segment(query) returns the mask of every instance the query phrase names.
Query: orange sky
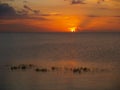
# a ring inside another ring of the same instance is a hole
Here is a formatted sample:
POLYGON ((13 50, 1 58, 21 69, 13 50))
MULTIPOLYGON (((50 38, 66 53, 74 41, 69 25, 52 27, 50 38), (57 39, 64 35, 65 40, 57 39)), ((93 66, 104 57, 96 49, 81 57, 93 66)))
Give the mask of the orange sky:
POLYGON ((21 1, 16 0, 10 1, 12 0, 0 0, 0 32, 68 32, 72 31, 69 29, 75 27, 76 31, 76 32, 87 31, 120 31, 120 1, 118 0, 82 0, 78 1, 70 0, 27 0, 19 0, 21 1))

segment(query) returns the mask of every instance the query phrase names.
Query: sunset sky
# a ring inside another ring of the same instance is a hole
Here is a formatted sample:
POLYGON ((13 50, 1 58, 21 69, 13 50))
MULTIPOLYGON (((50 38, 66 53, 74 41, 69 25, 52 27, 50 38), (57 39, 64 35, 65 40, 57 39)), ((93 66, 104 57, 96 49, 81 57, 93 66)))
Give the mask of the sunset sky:
POLYGON ((0 32, 70 32, 72 28, 76 30, 76 32, 89 31, 116 31, 120 32, 120 0, 0 0, 0 32))

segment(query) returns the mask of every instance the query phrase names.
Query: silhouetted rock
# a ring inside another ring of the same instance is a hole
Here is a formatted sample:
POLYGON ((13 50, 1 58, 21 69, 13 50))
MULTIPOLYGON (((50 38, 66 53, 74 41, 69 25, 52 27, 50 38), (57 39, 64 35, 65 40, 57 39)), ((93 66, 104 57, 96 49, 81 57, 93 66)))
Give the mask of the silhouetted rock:
POLYGON ((19 71, 21 70, 22 71, 26 70, 24 71, 29 70, 35 70, 37 72, 45 72, 52 71, 56 72, 60 71, 65 72, 69 72, 67 71, 74 73, 82 73, 86 72, 84 73, 91 72, 103 72, 108 70, 100 68, 95 68, 81 67, 73 67, 75 68, 67 67, 60 67, 54 66, 46 68, 48 67, 42 68, 41 66, 40 68, 35 65, 31 64, 20 64, 18 65, 5 65, 7 66, 9 70, 14 71, 16 70, 19 71), (51 69, 48 69, 49 68, 51 69))
POLYGON ((19 68, 16 66, 11 66, 11 68, 9 69, 13 70, 17 70, 19 68))
POLYGON ((41 70, 38 68, 36 68, 35 71, 37 71, 37 72, 41 70))
POLYGON ((30 64, 21 64, 14 66, 10 66, 10 69, 13 70, 23 70, 30 69, 34 67, 34 65, 30 64))
POLYGON ((61 70, 59 69, 61 68, 52 66, 51 69, 53 71, 54 71, 61 70))
POLYGON ((89 72, 91 70, 89 68, 85 67, 81 67, 79 68, 73 68, 73 73, 78 73, 85 72, 89 72))
POLYGON ((73 71, 73 73, 81 73, 81 69, 77 68, 74 68, 73 71))
POLYGON ((82 70, 85 72, 91 71, 90 70, 90 69, 86 67, 85 66, 82 70))
POLYGON ((51 68, 54 72, 55 68, 55 67, 51 67, 51 68))
POLYGON ((22 66, 21 69, 24 70, 28 67, 25 66, 22 66))
POLYGON ((42 69, 36 68, 35 71, 38 72, 46 72, 49 71, 45 68, 40 68, 42 69))
POLYGON ((35 67, 35 65, 31 64, 27 65, 31 68, 35 67))
POLYGON ((18 67, 20 68, 18 69, 24 70, 28 68, 28 65, 22 64, 21 63, 18 67))
POLYGON ((19 67, 21 70, 30 69, 34 68, 36 66, 32 64, 20 64, 19 67))

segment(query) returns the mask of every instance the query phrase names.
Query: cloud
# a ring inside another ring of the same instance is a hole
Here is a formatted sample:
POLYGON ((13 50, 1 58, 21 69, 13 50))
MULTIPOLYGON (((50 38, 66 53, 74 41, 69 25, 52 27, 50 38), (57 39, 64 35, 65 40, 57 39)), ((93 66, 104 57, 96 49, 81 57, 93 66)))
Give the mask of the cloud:
POLYGON ((0 5, 1 3, 10 2, 14 2, 16 0, 0 0, 0 5))
POLYGON ((14 0, 0 0, 0 2, 5 1, 16 1, 14 0))
POLYGON ((39 14, 40 11, 38 10, 34 10, 28 6, 26 5, 24 5, 24 8, 34 13, 35 14, 39 14))
POLYGON ((16 12, 19 14, 22 15, 28 15, 29 12, 27 10, 23 9, 16 12))
MULTIPOLYGON (((70 1, 72 5, 73 4, 88 4, 86 2, 89 0, 63 0, 66 1, 70 1)), ((96 3, 100 4, 106 0, 96 0, 96 3)))
POLYGON ((15 9, 7 4, 0 4, 0 16, 15 16, 16 14, 16 13, 15 9))
POLYGON ((95 18, 96 17, 101 17, 98 15, 87 15, 87 17, 95 18))
POLYGON ((0 19, 3 20, 19 19, 27 19, 42 20, 49 20, 45 17, 50 16, 58 16, 61 14, 55 13, 49 13, 43 14, 45 13, 40 13, 40 11, 38 10, 34 10, 28 6, 26 5, 24 5, 23 9, 22 9, 18 11, 17 11, 12 7, 8 4, 6 3, 2 3, 4 4, 0 4, 0 19), (34 13, 34 15, 29 14, 29 10, 30 11, 34 13))
MULTIPOLYGON (((28 11, 24 10, 24 9, 20 11, 16 11, 13 7, 9 6, 9 4, 3 3, 5 4, 0 4, 0 19, 31 19, 44 20, 48 20, 46 18, 41 16, 42 17, 33 17, 29 15, 28 16, 28 11)), ((34 11, 34 12, 38 13, 35 11, 34 11)))
POLYGON ((84 1, 86 0, 72 0, 71 3, 72 4, 86 4, 84 1))
POLYGON ((74 4, 86 4, 84 1, 86 0, 63 0, 66 1, 71 1, 69 2, 73 5, 74 4))
POLYGON ((42 16, 60 16, 62 14, 56 13, 49 13, 45 14, 39 14, 42 16))
POLYGON ((99 4, 105 1, 106 0, 98 0, 97 3, 99 4))
POLYGON ((94 18, 95 17, 111 17, 120 18, 119 14, 118 16, 106 16, 94 15, 86 15, 86 17, 94 18))
POLYGON ((104 2, 108 3, 112 2, 113 3, 120 3, 120 0, 108 0, 110 1, 106 0, 98 0, 97 3, 100 4, 104 2))
POLYGON ((21 23, 17 22, 19 23, 5 24, 0 24, 0 32, 43 32, 48 31, 48 30, 42 27, 43 26, 37 27, 35 27, 27 24, 21 23))
POLYGON ((38 10, 34 10, 27 5, 24 5, 24 8, 27 10, 29 10, 27 11, 26 11, 23 9, 22 13, 27 14, 25 13, 29 13, 27 12, 30 11, 37 15, 42 16, 58 16, 62 14, 56 13, 43 13, 38 10))
POLYGON ((110 0, 116 2, 120 2, 120 0, 110 0))
POLYGON ((2 21, 2 24, 0 21, 0 32, 46 32, 50 31, 49 28, 44 27, 42 24, 39 24, 39 25, 32 23, 36 21, 32 20, 29 20, 31 21, 27 22, 21 21, 23 22, 19 21, 21 22, 11 21, 2 21))
POLYGON ((27 3, 29 2, 25 0, 22 2, 27 3))
POLYGON ((113 16, 116 17, 120 18, 120 16, 113 16))
POLYGON ((27 10, 33 11, 31 8, 26 5, 24 5, 24 8, 29 9, 27 10))

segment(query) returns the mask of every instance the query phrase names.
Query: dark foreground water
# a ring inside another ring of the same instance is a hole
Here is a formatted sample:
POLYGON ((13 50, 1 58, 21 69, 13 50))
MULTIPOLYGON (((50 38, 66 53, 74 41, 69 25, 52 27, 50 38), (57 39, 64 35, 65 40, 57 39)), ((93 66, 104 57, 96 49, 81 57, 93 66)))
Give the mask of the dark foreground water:
POLYGON ((0 90, 120 90, 120 33, 0 33, 0 90), (37 72, 33 69, 27 70, 15 70, 13 71, 7 66, 18 65, 20 64, 33 64, 39 67, 49 68, 53 66, 62 68, 60 69, 62 70, 55 71, 41 72, 37 72), (66 69, 71 68, 75 68, 77 67, 88 67, 94 71, 79 73, 74 73, 66 69))

